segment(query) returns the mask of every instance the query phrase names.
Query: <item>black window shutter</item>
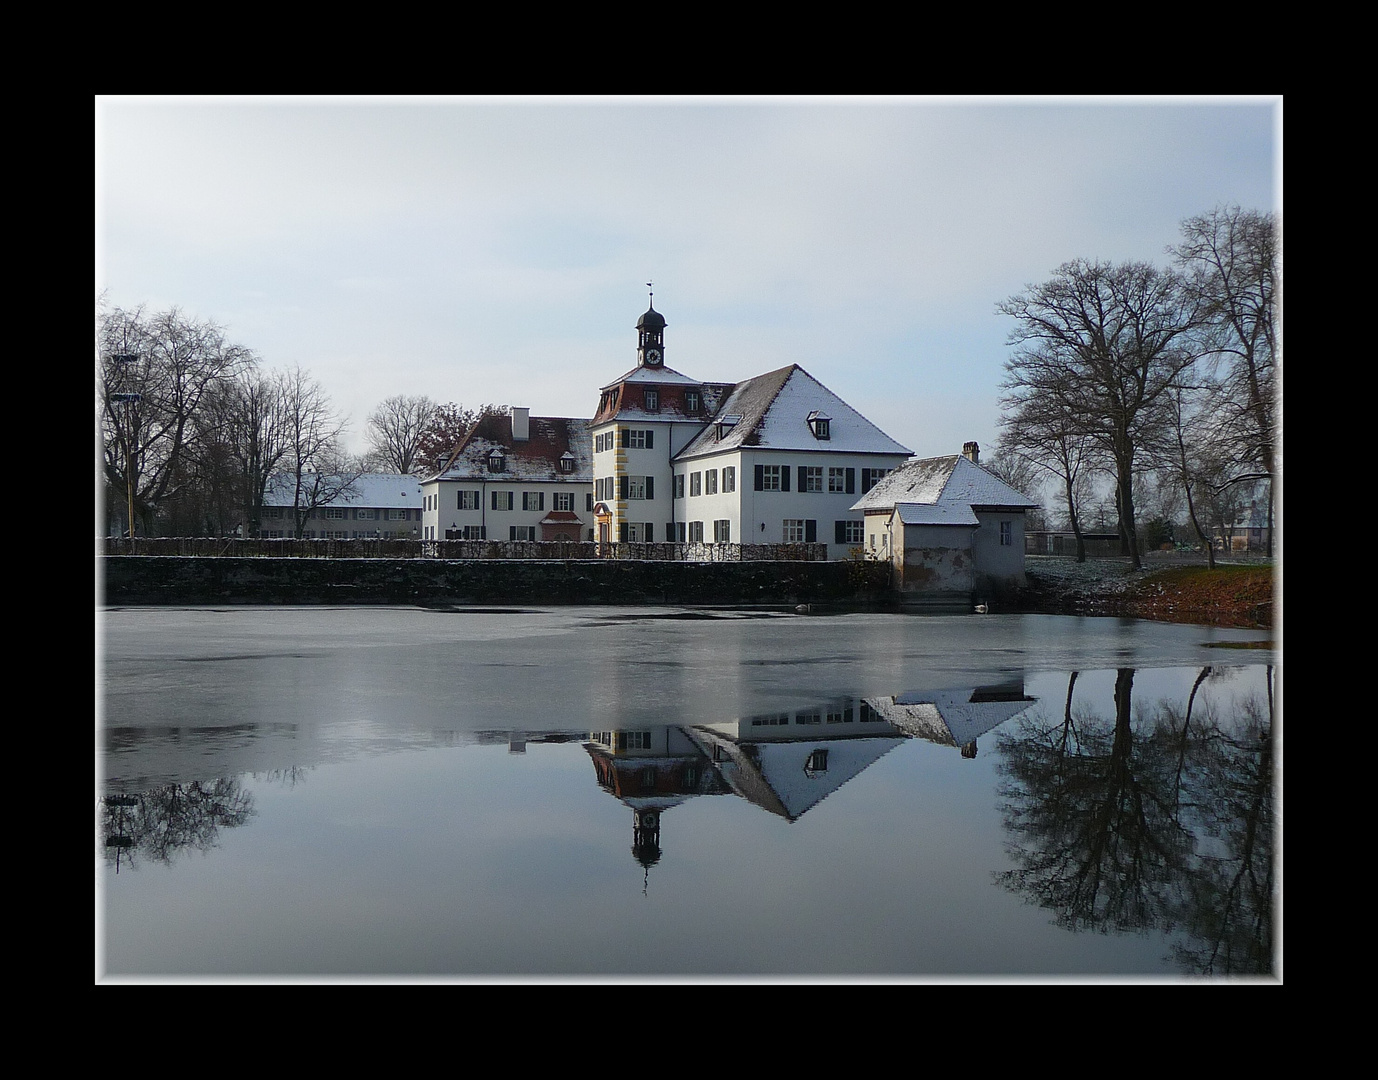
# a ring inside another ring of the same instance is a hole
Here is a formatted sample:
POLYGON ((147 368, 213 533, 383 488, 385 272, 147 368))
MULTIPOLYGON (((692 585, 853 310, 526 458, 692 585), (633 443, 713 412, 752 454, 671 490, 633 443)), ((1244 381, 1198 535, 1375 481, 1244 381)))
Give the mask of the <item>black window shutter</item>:
POLYGON ((544 502, 544 492, 538 492, 538 504, 537 508, 540 512, 545 510, 544 502))
POLYGON ((806 474, 806 467, 802 466, 797 466, 797 489, 800 493, 807 491, 806 474))
POLYGON ((628 498, 628 489, 629 480, 628 476, 623 475, 618 478, 618 498, 625 500, 628 498))
POLYGON ((790 491, 790 471, 788 466, 780 466, 781 486, 781 491, 790 491))
POLYGON ((652 449, 654 441, 654 429, 648 429, 645 434, 645 445, 647 449, 652 449))
POLYGON ((627 448, 629 444, 629 429, 620 429, 619 434, 619 442, 621 448, 627 448))
POLYGON ((498 508, 498 492, 493 490, 492 495, 492 509, 496 511, 498 508))
POLYGON ((763 474, 764 466, 758 463, 754 468, 754 487, 757 492, 763 490, 763 474))
POLYGON ((619 541, 624 543, 627 542, 628 532, 628 522, 621 522, 619 525, 619 541))
POLYGON ((871 470, 864 467, 861 471, 861 482, 862 494, 868 492, 871 486, 870 480, 871 474, 871 470))
POLYGON ((846 542, 846 520, 839 520, 835 522, 835 530, 834 543, 841 544, 846 542))
POLYGON ((817 521, 812 519, 805 519, 805 543, 817 543, 817 521))
POLYGON ((594 499, 593 493, 586 493, 586 511, 592 511, 594 499))
POLYGON ((509 541, 516 541, 516 526, 509 526, 509 541))
POLYGON ((648 522, 644 524, 645 532, 645 543, 654 543, 653 536, 653 523, 648 522))
POLYGON ((845 493, 850 494, 855 493, 855 468, 849 467, 845 471, 845 493))
POLYGON ((653 481, 653 477, 647 475, 646 480, 646 487, 645 496, 647 500, 654 499, 653 481))

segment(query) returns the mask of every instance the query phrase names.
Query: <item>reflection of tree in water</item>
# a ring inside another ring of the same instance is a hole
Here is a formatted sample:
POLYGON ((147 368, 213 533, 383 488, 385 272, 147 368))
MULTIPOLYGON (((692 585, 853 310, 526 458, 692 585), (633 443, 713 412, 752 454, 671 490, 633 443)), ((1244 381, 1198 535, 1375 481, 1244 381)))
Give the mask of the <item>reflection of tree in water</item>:
POLYGON ((1146 753, 1131 724, 1133 670, 1121 669, 1116 675, 1114 719, 1108 724, 1098 718, 1074 718, 1069 708, 1060 722, 1049 724, 1040 714, 1021 723, 1014 734, 1000 737, 1003 781, 999 792, 1006 801, 1006 824, 1019 842, 1010 849, 1021 865, 1004 875, 1006 886, 1057 912, 1059 922, 1071 929, 1089 928, 1127 930, 1150 925, 1166 900, 1165 892, 1190 847, 1190 839, 1176 822, 1159 758, 1146 753))
POLYGON ((170 864, 179 852, 187 848, 205 851, 215 846, 220 830, 244 825, 254 814, 251 796, 236 779, 218 779, 160 786, 135 795, 107 796, 101 801, 100 830, 107 864, 135 866, 139 856, 170 864))
POLYGON ((1271 700, 1267 709, 1255 702, 1247 704, 1237 728, 1228 732, 1217 726, 1196 741, 1201 748, 1200 782, 1194 810, 1205 838, 1184 888, 1183 902, 1175 917, 1190 937, 1173 949, 1178 962, 1191 971, 1206 974, 1263 973, 1272 971, 1274 866, 1273 852, 1271 700))
POLYGON ((1197 690, 1212 671, 1207 667, 1197 679, 1185 709, 1164 701, 1151 711, 1132 709, 1133 670, 1117 672, 1113 719, 1072 713, 1071 702, 1077 673, 1071 674, 1062 716, 1055 721, 1039 710, 1025 715, 1016 729, 999 737, 1005 821, 1016 868, 999 876, 1004 886, 1055 912, 1060 926, 1120 932, 1184 929, 1190 941, 1173 949, 1179 964, 1202 974, 1263 973, 1271 970, 1272 829, 1270 748, 1271 670, 1269 703, 1224 720, 1197 704, 1197 690))

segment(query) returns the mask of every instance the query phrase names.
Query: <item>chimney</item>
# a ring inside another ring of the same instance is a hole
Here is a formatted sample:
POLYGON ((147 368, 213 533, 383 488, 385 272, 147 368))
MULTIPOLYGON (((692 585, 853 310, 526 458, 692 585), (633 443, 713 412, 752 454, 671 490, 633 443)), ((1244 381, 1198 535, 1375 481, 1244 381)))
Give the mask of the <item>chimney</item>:
POLYGON ((529 408, 523 407, 511 407, 512 436, 514 442, 523 442, 529 440, 529 408))
POLYGON ((963 455, 974 464, 979 464, 979 447, 977 442, 973 441, 967 441, 963 447, 963 455))

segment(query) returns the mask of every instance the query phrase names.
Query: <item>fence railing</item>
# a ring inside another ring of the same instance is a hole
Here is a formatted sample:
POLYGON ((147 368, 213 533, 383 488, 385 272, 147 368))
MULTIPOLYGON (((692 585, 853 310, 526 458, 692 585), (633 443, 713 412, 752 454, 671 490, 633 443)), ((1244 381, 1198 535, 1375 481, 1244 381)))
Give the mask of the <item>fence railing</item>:
POLYGON ((339 539, 275 539, 136 537, 131 553, 129 538, 103 538, 103 554, 176 557, 431 559, 458 560, 516 559, 565 561, 614 559, 648 561, 721 562, 777 561, 800 562, 827 561, 827 544, 814 543, 770 544, 690 543, 601 543, 589 541, 551 541, 422 540, 367 538, 339 539))
MULTIPOLYGON (((1075 556, 1077 552, 1076 540, 1072 535, 1039 533, 1025 533, 1025 555, 1075 556)), ((1250 554, 1264 554, 1267 550, 1266 541, 1255 538, 1235 537, 1227 539, 1217 537, 1214 542, 1215 553, 1250 554)), ((1162 544, 1151 547, 1141 538, 1137 546, 1141 557, 1163 554, 1204 554, 1204 548, 1197 542, 1187 542, 1162 544)), ((1120 538, 1086 537, 1084 542, 1087 556, 1095 558, 1122 558, 1120 538)))

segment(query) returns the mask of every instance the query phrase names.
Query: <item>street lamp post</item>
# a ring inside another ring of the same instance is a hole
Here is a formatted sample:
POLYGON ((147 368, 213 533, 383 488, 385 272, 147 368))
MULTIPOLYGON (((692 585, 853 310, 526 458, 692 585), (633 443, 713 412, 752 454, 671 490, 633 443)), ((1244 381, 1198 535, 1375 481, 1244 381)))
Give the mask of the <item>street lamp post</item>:
MULTIPOLYGON (((124 405, 126 424, 126 471, 128 506, 129 554, 134 554, 134 541, 135 529, 134 525, 133 432, 133 406, 141 400, 141 395, 134 392, 119 392, 111 395, 111 400, 124 405)), ((128 371, 128 366, 138 360, 138 355, 126 353, 112 355, 112 360, 121 366, 122 373, 121 382, 124 382, 124 372, 128 371)))

